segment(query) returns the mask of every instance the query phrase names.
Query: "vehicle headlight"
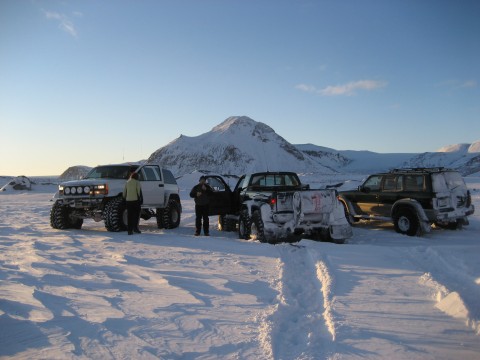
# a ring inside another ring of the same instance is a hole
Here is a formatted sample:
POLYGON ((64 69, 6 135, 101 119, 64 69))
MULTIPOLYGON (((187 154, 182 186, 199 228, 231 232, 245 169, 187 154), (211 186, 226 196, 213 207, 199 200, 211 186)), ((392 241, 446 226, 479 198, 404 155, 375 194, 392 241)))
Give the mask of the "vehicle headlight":
POLYGON ((71 188, 71 193, 74 194, 76 194, 76 188, 74 187, 71 188))
POLYGON ((67 186, 64 190, 64 192, 67 196, 68 195, 71 193, 71 189, 68 187, 67 186))
POLYGON ((94 195, 107 195, 108 193, 108 185, 104 184, 100 184, 102 185, 95 185, 93 191, 94 195))
POLYGON ((89 194, 90 192, 90 187, 89 186, 85 186, 83 190, 84 190, 84 193, 89 194))
POLYGON ((83 192, 83 188, 79 186, 78 188, 77 186, 77 193, 80 194, 83 192))

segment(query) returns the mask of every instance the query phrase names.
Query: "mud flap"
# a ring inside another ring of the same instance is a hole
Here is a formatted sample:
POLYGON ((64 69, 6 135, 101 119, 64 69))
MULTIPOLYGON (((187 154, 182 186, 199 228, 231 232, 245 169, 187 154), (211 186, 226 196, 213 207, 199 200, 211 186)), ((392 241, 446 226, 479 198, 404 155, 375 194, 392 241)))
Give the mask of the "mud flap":
POLYGON ((419 223, 420 224, 419 229, 420 233, 419 235, 425 234, 430 232, 431 230, 431 226, 430 222, 426 221, 422 221, 422 219, 418 219, 420 220, 419 223))

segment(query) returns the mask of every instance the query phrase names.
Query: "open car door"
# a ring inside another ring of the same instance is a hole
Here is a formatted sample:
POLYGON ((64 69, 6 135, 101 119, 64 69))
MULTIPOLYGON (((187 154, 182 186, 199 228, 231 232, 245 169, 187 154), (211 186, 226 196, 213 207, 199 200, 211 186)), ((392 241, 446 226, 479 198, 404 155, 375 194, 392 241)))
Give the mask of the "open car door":
POLYGON ((229 186, 221 176, 215 175, 205 175, 206 182, 213 190, 213 194, 211 194, 209 198, 210 202, 209 207, 209 215, 218 215, 231 214, 233 207, 233 194, 229 186))

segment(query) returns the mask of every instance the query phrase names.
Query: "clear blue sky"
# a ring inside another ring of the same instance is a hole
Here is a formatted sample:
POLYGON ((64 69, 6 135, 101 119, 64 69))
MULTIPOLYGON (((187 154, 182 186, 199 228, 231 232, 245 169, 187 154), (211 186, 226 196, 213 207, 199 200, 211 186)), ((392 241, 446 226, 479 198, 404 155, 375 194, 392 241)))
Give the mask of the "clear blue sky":
POLYGON ((245 115, 268 125, 292 144, 311 143, 340 150, 368 150, 385 153, 434 151, 444 145, 480 141, 480 1, 432 0, 373 1, 193 0, 145 0, 141 1, 107 0, 60 1, 0 0, 0 175, 57 175, 72 165, 94 165, 144 159, 180 135, 196 136, 208 131, 229 116, 245 115))

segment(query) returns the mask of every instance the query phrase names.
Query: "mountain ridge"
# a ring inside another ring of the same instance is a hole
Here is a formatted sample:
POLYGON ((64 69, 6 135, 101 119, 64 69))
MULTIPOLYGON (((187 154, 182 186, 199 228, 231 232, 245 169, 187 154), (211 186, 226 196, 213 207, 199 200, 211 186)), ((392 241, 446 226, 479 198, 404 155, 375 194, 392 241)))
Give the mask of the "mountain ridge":
POLYGON ((461 171, 464 176, 480 171, 480 141, 469 144, 446 145, 436 152, 416 153, 393 153, 385 154, 368 151, 338 150, 312 144, 291 144, 266 124, 254 120, 246 116, 231 116, 205 133, 193 137, 181 135, 176 139, 152 153, 146 162, 159 164, 171 169, 178 177, 199 169, 220 173, 229 173, 239 175, 248 172, 286 170, 302 173, 371 173, 401 167, 452 167, 461 171))

